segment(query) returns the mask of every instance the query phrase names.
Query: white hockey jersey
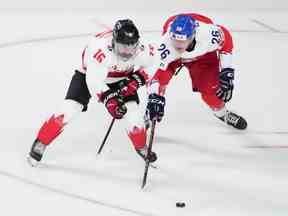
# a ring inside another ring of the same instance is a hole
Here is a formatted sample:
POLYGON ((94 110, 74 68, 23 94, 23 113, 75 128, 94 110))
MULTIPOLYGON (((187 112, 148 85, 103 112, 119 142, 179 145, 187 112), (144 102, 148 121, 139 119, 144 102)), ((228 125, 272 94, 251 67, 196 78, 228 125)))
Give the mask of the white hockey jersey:
POLYGON ((90 92, 92 96, 99 95, 104 91, 108 89, 108 86, 105 84, 113 83, 126 78, 132 72, 143 68, 147 74, 150 78, 152 74, 149 73, 147 69, 148 67, 152 66, 154 59, 155 49, 153 45, 149 44, 139 44, 139 46, 134 57, 126 61, 116 55, 112 48, 112 31, 108 31, 98 35, 95 37, 93 37, 88 45, 84 50, 82 56, 82 72, 86 73, 86 81, 90 92))

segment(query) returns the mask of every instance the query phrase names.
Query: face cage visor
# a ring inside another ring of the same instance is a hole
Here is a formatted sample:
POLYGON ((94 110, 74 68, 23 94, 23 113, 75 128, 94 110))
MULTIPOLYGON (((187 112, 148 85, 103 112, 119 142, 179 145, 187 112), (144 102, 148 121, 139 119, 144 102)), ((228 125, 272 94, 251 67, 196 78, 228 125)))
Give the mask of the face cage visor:
POLYGON ((139 42, 138 42, 134 44, 126 45, 128 44, 123 44, 116 42, 114 44, 114 51, 116 54, 118 56, 124 60, 126 61, 133 57, 135 54, 137 50, 139 42))

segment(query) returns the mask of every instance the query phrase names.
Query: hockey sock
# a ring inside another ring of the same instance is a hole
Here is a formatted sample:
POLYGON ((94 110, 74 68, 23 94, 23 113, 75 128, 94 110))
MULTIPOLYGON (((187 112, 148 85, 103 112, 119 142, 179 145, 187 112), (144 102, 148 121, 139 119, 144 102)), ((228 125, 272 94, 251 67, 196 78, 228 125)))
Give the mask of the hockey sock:
POLYGON ((146 144, 146 131, 144 127, 142 127, 140 128, 135 126, 132 130, 128 132, 128 135, 133 144, 135 149, 138 150, 144 148, 144 147, 146 144))

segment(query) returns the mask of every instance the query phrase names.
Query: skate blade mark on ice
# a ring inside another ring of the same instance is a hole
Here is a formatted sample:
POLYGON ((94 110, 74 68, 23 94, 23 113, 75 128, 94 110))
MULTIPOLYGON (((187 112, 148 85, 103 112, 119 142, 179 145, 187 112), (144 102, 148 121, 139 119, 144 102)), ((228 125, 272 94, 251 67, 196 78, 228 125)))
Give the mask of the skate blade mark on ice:
POLYGON ((235 135, 250 134, 257 135, 279 135, 288 136, 288 131, 274 131, 270 130, 272 131, 258 130, 252 130, 248 129, 245 131, 237 131, 233 130, 230 131, 216 132, 220 134, 235 135))
POLYGON ((244 147, 248 148, 261 149, 287 149, 288 151, 288 145, 248 145, 244 147))
POLYGON ((56 193, 61 195, 67 197, 79 200, 85 201, 89 203, 102 206, 116 210, 123 211, 121 212, 131 213, 140 216, 156 216, 153 214, 144 212, 127 208, 119 206, 115 204, 110 203, 88 197, 87 197, 63 190, 55 188, 42 184, 33 181, 23 177, 4 171, 0 170, 0 175, 3 176, 7 177, 16 181, 39 188, 48 192, 56 193))

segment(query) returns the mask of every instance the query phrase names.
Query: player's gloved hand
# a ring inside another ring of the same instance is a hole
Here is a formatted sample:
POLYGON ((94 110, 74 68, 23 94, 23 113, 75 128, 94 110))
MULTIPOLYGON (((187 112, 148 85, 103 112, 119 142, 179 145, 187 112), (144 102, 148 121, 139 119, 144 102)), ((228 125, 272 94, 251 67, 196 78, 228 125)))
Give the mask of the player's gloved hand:
POLYGON ((222 69, 219 75, 219 78, 220 86, 216 93, 216 96, 220 99, 224 101, 225 103, 231 100, 234 87, 233 83, 234 77, 234 69, 230 68, 226 68, 222 69))
POLYGON ((117 119, 122 119, 123 117, 127 112, 127 107, 126 107, 124 102, 123 97, 117 96, 118 97, 114 97, 106 101, 105 105, 108 111, 112 116, 113 117, 117 119))
POLYGON ((102 100, 105 105, 106 108, 113 118, 117 119, 121 119, 125 115, 127 111, 127 107, 125 106, 124 97, 118 92, 120 91, 113 91, 109 90, 105 92, 104 92, 102 96, 102 100))
POLYGON ((165 97, 155 94, 150 94, 148 98, 148 101, 146 109, 146 115, 148 116, 150 120, 154 120, 155 119, 159 122, 161 121, 164 115, 165 99, 165 97))
POLYGON ((144 86, 146 83, 146 79, 147 81, 148 77, 147 73, 143 70, 137 70, 137 71, 130 73, 127 78, 129 78, 124 82, 124 86, 121 91, 123 95, 128 96, 128 95, 132 95, 136 93, 139 87, 144 86))

